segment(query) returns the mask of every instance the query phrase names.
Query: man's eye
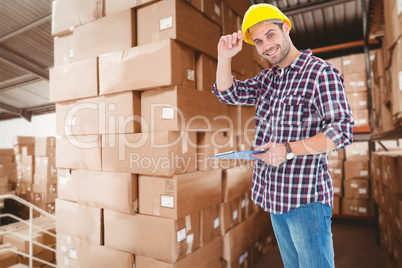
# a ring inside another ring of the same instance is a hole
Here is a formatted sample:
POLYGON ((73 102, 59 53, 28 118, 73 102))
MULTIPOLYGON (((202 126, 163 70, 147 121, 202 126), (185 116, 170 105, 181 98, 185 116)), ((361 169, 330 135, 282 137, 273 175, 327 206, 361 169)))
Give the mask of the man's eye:
POLYGON ((259 40, 254 43, 256 44, 261 44, 261 40, 259 40))
POLYGON ((269 38, 273 37, 275 35, 273 34, 269 34, 268 37, 269 38))

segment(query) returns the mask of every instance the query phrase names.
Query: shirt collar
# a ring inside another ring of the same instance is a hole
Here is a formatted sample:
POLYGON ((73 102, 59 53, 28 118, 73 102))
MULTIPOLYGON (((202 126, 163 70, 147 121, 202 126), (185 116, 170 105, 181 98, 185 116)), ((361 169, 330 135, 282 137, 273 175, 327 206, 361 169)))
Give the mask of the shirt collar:
MULTIPOLYGON (((301 55, 300 55, 288 66, 283 70, 285 70, 289 68, 292 69, 297 72, 300 72, 303 68, 306 63, 308 58, 311 57, 312 53, 313 52, 309 49, 301 51, 301 55)), ((279 77, 281 74, 281 69, 277 64, 270 69, 271 74, 279 77)))

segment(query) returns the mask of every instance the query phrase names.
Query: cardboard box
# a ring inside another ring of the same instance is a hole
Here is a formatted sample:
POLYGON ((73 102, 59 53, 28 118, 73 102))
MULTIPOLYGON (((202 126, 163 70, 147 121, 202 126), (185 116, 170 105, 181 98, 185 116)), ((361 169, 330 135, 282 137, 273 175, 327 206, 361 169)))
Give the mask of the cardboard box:
POLYGON ((57 103, 56 106, 57 135, 82 135, 93 134, 116 133, 136 133, 141 132, 140 105, 141 105, 139 92, 124 92, 124 93, 95 97, 64 103, 57 103))
POLYGON ((239 224, 239 211, 240 197, 227 202, 222 202, 220 205, 220 217, 221 235, 223 236, 229 230, 238 224, 239 224))
POLYGON ((171 176, 183 173, 196 171, 196 149, 194 145, 196 138, 196 133, 186 132, 166 131, 146 133, 107 135, 103 135, 102 162, 102 171, 133 173, 160 176, 171 176))
POLYGON ((343 161, 339 162, 336 160, 329 160, 328 167, 331 177, 334 180, 341 180, 344 178, 343 165, 343 161))
POLYGON ((365 55, 364 53, 361 53, 357 54, 353 54, 345 56, 342 57, 342 70, 343 75, 349 74, 352 73, 356 73, 365 72, 365 67, 366 65, 361 63, 365 63, 365 55))
MULTIPOLYGON (((49 195, 53 194, 57 196, 57 184, 33 184, 32 187, 32 191, 35 193, 47 194, 49 195)), ((55 201, 54 199, 53 202, 44 202, 47 203, 54 203, 55 201)))
POLYGON ((235 161, 230 159, 212 159, 208 158, 217 154, 236 150, 236 137, 232 135, 232 132, 224 131, 217 131, 213 132, 197 132, 197 169, 200 171, 204 171, 221 168, 223 169, 232 167, 235 165, 235 161))
POLYGON ((237 198, 242 196, 246 192, 250 191, 253 174, 253 167, 249 165, 241 166, 223 170, 223 174, 222 187, 223 202, 229 202, 237 198))
MULTIPOLYGON (((42 189, 38 190, 38 185, 33 184, 33 199, 32 202, 34 205, 39 207, 41 205, 50 204, 54 204, 57 197, 57 192, 49 193, 35 193, 34 191, 43 191, 42 189)), ((57 189, 52 186, 50 186, 53 191, 57 191, 57 189)))
POLYGON ((49 82, 50 91, 49 92, 49 98, 51 102, 59 102, 90 97, 97 96, 99 91, 98 76, 98 57, 90 57, 87 59, 71 63, 67 63, 57 67, 57 65, 49 70, 50 77, 49 82))
MULTIPOLYGON (((56 160, 55 156, 35 156, 35 175, 55 176, 57 175, 56 160)), ((50 148, 56 148, 54 147, 47 147, 50 148)))
POLYGON ((202 12, 202 4, 203 6, 202 0, 185 0, 195 8, 201 12, 202 12))
POLYGON ((101 170, 102 166, 101 157, 101 137, 98 135, 83 135, 79 136, 77 135, 75 136, 58 136, 57 139, 56 153, 57 155, 56 162, 56 166, 59 168, 85 169, 92 170, 101 170))
POLYGON ((369 199, 370 196, 369 181, 365 179, 349 179, 343 181, 344 187, 344 198, 363 199, 369 199))
POLYGON ((27 146, 28 145, 15 145, 14 148, 14 152, 16 159, 17 162, 19 155, 22 155, 24 148, 24 154, 27 155, 34 155, 35 153, 35 147, 33 142, 32 144, 27 146))
POLYGON ((346 160, 351 161, 368 161, 369 159, 369 143, 367 142, 353 142, 353 143, 345 148, 346 160))
MULTIPOLYGON (((234 57, 232 58, 231 65, 232 70, 240 74, 247 76, 247 78, 252 77, 256 75, 250 67, 253 65, 254 59, 253 50, 255 50, 254 46, 248 44, 244 44, 241 51, 234 57)), ((240 29, 241 29, 242 20, 240 16, 234 11, 229 7, 227 3, 222 3, 222 35, 232 34, 240 29)))
POLYGON ((334 195, 335 196, 341 197, 343 196, 342 179, 333 179, 334 195))
POLYGON ((57 174, 53 175, 46 175, 34 174, 34 184, 57 184, 57 174))
MULTIPOLYGON (((54 215, 56 211, 55 210, 55 203, 34 203, 35 205, 36 206, 42 210, 50 214, 54 215)), ((35 215, 32 217, 40 217, 44 214, 42 213, 37 212, 39 211, 34 211, 33 215, 35 215)))
POLYGON ((248 9, 250 5, 249 4, 247 1, 237 0, 223 0, 223 4, 224 3, 229 7, 235 12, 240 15, 243 16, 248 9))
POLYGON ((41 147, 35 146, 35 156, 51 156, 55 157, 56 153, 56 147, 41 147))
MULTIPOLYGON (((44 265, 43 261, 54 264, 56 260, 55 259, 55 254, 52 250, 48 249, 44 249, 44 251, 40 253, 36 254, 33 255, 33 257, 38 259, 42 261, 38 261, 34 259, 32 261, 32 267, 40 267, 44 265)), ((30 261, 29 257, 21 256, 19 259, 18 263, 19 263, 17 267, 24 267, 28 266, 29 268, 30 261)), ((51 248, 51 249, 55 249, 57 245, 53 244, 47 246, 51 248)))
MULTIPOLYGON (((29 254, 30 247, 29 244, 29 240, 24 238, 29 236, 29 233, 26 232, 26 230, 19 230, 21 231, 16 231, 11 233, 7 233, 3 235, 3 243, 6 244, 12 245, 12 246, 17 248, 17 250, 26 254, 29 254)), ((32 240, 40 244, 43 244, 43 234, 39 234, 37 231, 32 234, 32 240)), ((43 247, 39 246, 40 245, 33 244, 32 252, 33 254, 37 254, 41 252, 43 252, 43 247)))
POLYGON ((176 41, 171 39, 165 39, 160 41, 135 47, 129 49, 116 51, 99 56, 99 72, 100 94, 104 95, 117 92, 137 90, 142 90, 159 87, 175 85, 179 85, 194 89, 196 80, 195 67, 195 52, 191 49, 176 41))
POLYGON ((57 235, 57 263, 58 267, 71 267, 75 268, 82 267, 108 267, 125 268, 134 266, 134 254, 123 252, 108 248, 102 245, 99 245, 85 241, 73 236, 58 232, 57 235))
POLYGON ((142 132, 165 131, 163 130, 176 131, 212 131, 224 128, 228 128, 230 120, 227 116, 227 105, 219 102, 218 98, 209 92, 205 92, 179 86, 173 86, 146 91, 141 94, 141 115, 144 120, 142 127, 142 132))
POLYGON ((58 177, 57 175, 58 181, 57 180, 58 188, 58 198, 61 199, 69 201, 77 202, 78 200, 78 174, 77 170, 59 168, 58 171, 58 177))
POLYGON ((385 185, 390 189, 393 194, 402 194, 402 184, 401 180, 402 176, 402 153, 398 152, 393 152, 395 153, 389 153, 382 155, 382 160, 383 184, 385 185))
POLYGON ((345 161, 344 164, 344 176, 345 180, 352 179, 357 179, 357 178, 369 180, 369 161, 345 161))
POLYGON ((238 18, 240 16, 224 1, 222 1, 221 9, 222 13, 222 34, 225 35, 234 33, 241 29, 238 18))
POLYGON ((151 4, 151 3, 159 1, 160 0, 115 0, 111 1, 105 1, 105 11, 107 16, 108 16, 130 8, 134 8, 134 9, 138 8, 142 6, 151 4))
POLYGON ((56 199, 56 229, 57 233, 61 233, 72 236, 76 237, 79 239, 99 245, 103 245, 103 223, 102 218, 103 216, 102 209, 98 208, 81 205, 72 202, 66 201, 60 199, 56 199))
POLYGON ((186 256, 180 260, 172 264, 164 262, 151 258, 138 255, 135 256, 135 267, 138 268, 150 267, 165 268, 182 268, 202 266, 203 267, 220 267, 220 257, 222 253, 222 238, 216 238, 215 240, 208 244, 198 249, 191 254, 186 256))
POLYGON ((208 208, 201 210, 200 215, 200 222, 201 220, 200 229, 200 246, 203 247, 207 245, 218 237, 220 236, 220 204, 216 204, 208 208))
POLYGON ((353 114, 353 118, 355 122, 355 126, 368 126, 369 124, 369 113, 367 109, 363 109, 361 110, 356 110, 352 111, 353 114))
POLYGON ((386 41, 387 49, 390 49, 401 36, 402 30, 400 20, 399 22, 398 17, 401 13, 401 7, 400 0, 387 0, 389 1, 384 1, 384 10, 385 30, 385 34, 384 34, 386 41))
POLYGON ((105 236, 105 246, 111 248, 151 258, 170 263, 176 262, 180 259, 193 252, 199 247, 200 239, 200 217, 199 212, 185 217, 179 220, 175 220, 139 214, 131 215, 121 213, 108 210, 104 210, 105 236))
POLYGON ((222 25, 222 15, 221 6, 222 0, 185 0, 189 3, 195 8, 201 12, 211 20, 215 22, 216 24, 221 25, 222 25))
POLYGON ((12 148, 1 148, 0 151, 0 156, 5 156, 14 155, 14 149, 12 148))
POLYGON ((237 150, 241 151, 246 150, 255 150, 256 147, 255 142, 255 130, 249 129, 248 130, 244 130, 244 134, 243 132, 242 135, 237 136, 237 146, 238 144, 237 150))
POLYGON ((22 145, 26 146, 30 146, 30 145, 34 146, 35 142, 35 137, 33 136, 15 136, 12 138, 12 142, 13 146, 22 145))
POLYGON ((352 110, 353 111, 361 109, 366 109, 367 111, 367 92, 352 92, 350 93, 346 93, 346 94, 350 107, 352 110))
POLYGON ((137 9, 137 39, 138 45, 142 45, 147 44, 165 39, 175 39, 198 51, 202 52, 214 58, 217 58, 217 51, 216 46, 220 37, 220 26, 211 21, 189 4, 183 0, 165 0, 137 9))
POLYGON ((205 54, 201 53, 200 53, 196 59, 196 69, 195 67, 196 73, 196 88, 197 90, 206 91, 210 92, 216 80, 217 62, 216 60, 205 54))
POLYGON ((0 156, 0 163, 13 163, 15 159, 14 155, 10 155, 6 156, 0 156))
POLYGON ((137 183, 137 174, 96 171, 84 170, 78 170, 77 173, 78 181, 77 185, 78 191, 78 203, 84 205, 107 209, 129 214, 133 214, 137 213, 138 205, 138 201, 137 192, 138 188, 137 183))
POLYGON ((52 2, 52 35, 54 36, 66 34, 71 32, 73 28, 86 23, 93 21, 102 17, 103 15, 103 1, 95 0, 84 1, 76 0, 57 0, 52 2))
POLYGON ((369 216, 369 211, 368 200, 366 199, 356 199, 342 198, 341 201, 341 207, 342 215, 359 216, 365 216, 365 217, 369 216))
POLYGON ((209 207, 222 201, 222 170, 214 170, 205 172, 199 171, 176 175, 172 177, 163 177, 139 175, 139 213, 144 214, 158 216, 177 220, 196 212, 209 207), (192 191, 192 189, 197 189, 197 191, 192 191))
POLYGON ((342 57, 337 57, 335 58, 327 59, 326 61, 335 67, 342 75, 343 71, 342 65, 343 67, 342 61, 342 57))
POLYGON ((345 92, 349 93, 350 92, 366 92, 367 90, 367 86, 366 84, 367 82, 365 70, 364 72, 354 73, 345 73, 343 76, 344 78, 345 92))
POLYGON ((332 161, 330 162, 337 161, 339 163, 343 161, 345 158, 345 149, 341 149, 343 150, 336 151, 332 151, 328 152, 328 161, 332 161))
MULTIPOLYGON (((396 44, 393 50, 392 57, 391 67, 392 79, 392 114, 394 115, 399 114, 400 117, 402 113, 402 36, 396 43, 396 44)), ((402 27, 400 30, 402 31, 402 27)))
POLYGON ((230 230, 224 235, 223 240, 223 251, 222 258, 228 262, 231 263, 240 257, 252 244, 256 240, 255 228, 254 228, 256 221, 256 217, 254 213, 253 215, 246 219, 246 220, 230 230))
POLYGON ((0 164, 0 177, 7 177, 8 175, 8 170, 6 170, 6 167, 0 164))
POLYGON ((10 245, 11 244, 5 245, 2 244, 4 243, 1 243, 0 248, 0 258, 1 268, 11 267, 16 264, 18 263, 18 255, 15 251, 19 250, 17 248, 10 245), (10 250, 10 251, 8 250, 9 248, 10 250))
POLYGON ((384 71, 385 67, 383 51, 382 49, 379 49, 375 50, 375 58, 373 64, 373 70, 372 70, 374 77, 374 82, 377 83, 378 83, 379 78, 384 76, 384 71))
POLYGON ((220 25, 222 24, 222 13, 221 4, 222 0, 201 0, 202 6, 201 5, 201 10, 206 16, 217 24, 220 25))
POLYGON ((255 134, 255 106, 252 106, 228 105, 228 115, 231 120, 230 122, 233 124, 233 131, 236 135, 243 136, 247 136, 249 132, 250 133, 255 134))
POLYGON ((244 221, 250 216, 254 213, 253 207, 253 203, 251 199, 251 193, 250 191, 246 191, 248 192, 242 194, 240 198, 239 209, 239 221, 242 222, 244 221))
POLYGON ((332 213, 333 215, 337 215, 341 214, 340 207, 341 209, 341 197, 337 196, 334 196, 334 203, 332 213))
POLYGON ((54 39, 54 56, 55 66, 58 66, 87 59, 97 57, 99 55, 132 47, 136 44, 135 37, 134 10, 128 9, 109 16, 104 17, 92 22, 80 26, 73 29, 73 33, 68 35, 61 36, 54 39))

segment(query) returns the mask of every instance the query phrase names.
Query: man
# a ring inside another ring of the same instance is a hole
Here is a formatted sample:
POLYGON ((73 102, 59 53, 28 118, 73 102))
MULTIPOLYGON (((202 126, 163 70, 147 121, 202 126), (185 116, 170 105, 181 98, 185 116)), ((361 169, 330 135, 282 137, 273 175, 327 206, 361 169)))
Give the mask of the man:
POLYGON ((269 151, 253 155, 260 159, 255 162, 252 189, 252 201, 270 213, 274 231, 285 267, 334 267, 334 255, 331 228, 331 222, 333 202, 333 186, 328 167, 328 151, 339 150, 352 143, 352 135, 354 123, 351 111, 347 101, 341 75, 332 65, 312 55, 310 50, 299 52, 293 44, 289 35, 292 23, 277 7, 267 4, 257 4, 250 7, 244 17, 241 31, 220 38, 218 46, 218 58, 217 79, 212 91, 223 103, 256 106, 256 146, 260 149, 269 151), (231 60, 242 48, 242 39, 248 43, 255 45, 258 53, 274 66, 264 70, 254 78, 243 81, 235 80, 231 73, 231 60))

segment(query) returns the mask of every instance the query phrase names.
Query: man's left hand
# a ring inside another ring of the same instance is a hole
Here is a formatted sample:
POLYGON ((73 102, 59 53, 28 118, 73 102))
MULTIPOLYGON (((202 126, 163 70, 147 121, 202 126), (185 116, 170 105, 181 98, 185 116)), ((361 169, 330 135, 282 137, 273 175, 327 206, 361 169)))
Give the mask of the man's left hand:
POLYGON ((268 150, 267 152, 263 153, 261 153, 253 154, 254 157, 258 158, 266 163, 274 166, 277 167, 281 164, 286 161, 286 153, 287 155, 286 149, 284 144, 282 144, 269 142, 255 149, 258 150, 268 150))

